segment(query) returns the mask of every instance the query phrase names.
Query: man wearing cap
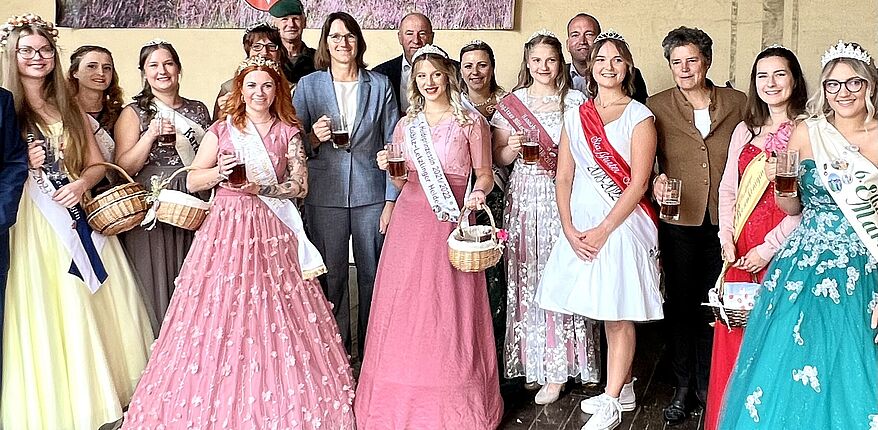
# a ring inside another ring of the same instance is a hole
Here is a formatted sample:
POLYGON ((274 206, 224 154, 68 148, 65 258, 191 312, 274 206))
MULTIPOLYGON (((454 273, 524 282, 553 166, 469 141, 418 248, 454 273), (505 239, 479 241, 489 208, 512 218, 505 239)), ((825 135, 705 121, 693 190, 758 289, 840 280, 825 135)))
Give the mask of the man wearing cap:
POLYGON ((290 59, 284 68, 285 75, 291 79, 292 84, 297 84, 300 78, 315 71, 314 63, 315 49, 308 47, 302 40, 302 33, 306 26, 306 19, 303 6, 300 0, 279 0, 270 7, 269 12, 273 19, 273 24, 280 30, 281 39, 290 59))
MULTIPOLYGON (((567 24, 567 49, 571 56, 572 61, 567 66, 571 80, 571 87, 580 91, 590 97, 595 96, 588 94, 587 83, 590 77, 585 75, 589 56, 595 39, 601 32, 600 24, 594 16, 584 13, 578 13, 567 24)), ((635 68, 634 78, 635 90, 632 98, 644 104, 648 96, 646 85, 639 69, 635 68)))
POLYGON ((411 72, 411 59, 416 50, 428 44, 433 44, 434 35, 431 22, 426 16, 420 13, 409 13, 403 17, 400 23, 398 33, 398 40, 403 49, 403 54, 376 66, 373 70, 388 77, 397 100, 400 114, 404 115, 409 105, 407 93, 411 72))

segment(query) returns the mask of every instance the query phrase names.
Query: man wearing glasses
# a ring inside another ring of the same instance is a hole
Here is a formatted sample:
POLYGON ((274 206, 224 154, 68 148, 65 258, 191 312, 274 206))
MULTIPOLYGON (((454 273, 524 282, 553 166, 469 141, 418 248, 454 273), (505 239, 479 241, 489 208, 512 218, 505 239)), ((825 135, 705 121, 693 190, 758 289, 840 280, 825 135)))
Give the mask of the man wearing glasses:
POLYGON ((400 115, 404 115, 409 105, 407 94, 408 86, 411 74, 411 60, 416 50, 428 44, 433 44, 434 35, 431 22, 425 15, 418 13, 409 13, 403 17, 400 23, 398 33, 398 40, 403 49, 403 54, 376 66, 373 70, 388 77, 397 100, 400 115))
POLYGON ((307 23, 303 6, 300 0, 279 0, 269 9, 269 13, 273 18, 273 24, 279 30, 283 45, 288 55, 288 61, 284 61, 284 73, 291 84, 296 85, 300 78, 315 71, 314 63, 315 49, 308 47, 302 40, 302 35, 307 23))

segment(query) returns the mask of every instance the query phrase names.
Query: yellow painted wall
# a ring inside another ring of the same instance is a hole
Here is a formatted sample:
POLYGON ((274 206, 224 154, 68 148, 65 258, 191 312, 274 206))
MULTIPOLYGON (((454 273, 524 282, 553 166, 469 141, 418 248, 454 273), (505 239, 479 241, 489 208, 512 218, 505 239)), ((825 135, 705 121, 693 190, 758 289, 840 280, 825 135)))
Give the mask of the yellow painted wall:
MULTIPOLYGON (((474 38, 485 40, 495 49, 498 63, 498 80, 507 88, 514 86, 521 58, 521 47, 532 32, 544 27, 557 33, 565 41, 567 20, 577 12, 586 11, 598 17, 605 29, 612 28, 623 34, 631 45, 635 61, 644 74, 651 94, 673 85, 659 43, 669 30, 682 25, 697 26, 708 32, 714 40, 714 62, 709 75, 717 84, 733 78, 739 88, 746 86, 753 59, 765 43, 780 42, 796 51, 811 82, 818 76, 820 56, 827 46, 840 39, 858 41, 878 57, 878 0, 624 0, 613 2, 590 2, 586 10, 585 2, 562 0, 517 0, 514 31, 437 31, 435 42, 455 54, 463 44, 474 38)), ((61 29, 59 44, 67 55, 82 44, 104 45, 113 52, 126 95, 131 96, 140 90, 140 79, 137 67, 137 56, 142 43, 154 37, 161 37, 172 42, 179 51, 184 69, 181 94, 211 105, 221 82, 227 80, 243 56, 241 45, 242 30, 145 29, 97 29, 79 30, 61 29)), ((367 45, 366 62, 373 66, 400 53, 395 31, 366 30, 367 45)), ((1 0, 0 18, 33 11, 47 19, 55 19, 55 0, 1 0)), ((305 32, 304 41, 311 46, 316 46, 320 31, 312 29, 305 32)), ((316 27, 322 23, 313 23, 309 26, 316 27)))

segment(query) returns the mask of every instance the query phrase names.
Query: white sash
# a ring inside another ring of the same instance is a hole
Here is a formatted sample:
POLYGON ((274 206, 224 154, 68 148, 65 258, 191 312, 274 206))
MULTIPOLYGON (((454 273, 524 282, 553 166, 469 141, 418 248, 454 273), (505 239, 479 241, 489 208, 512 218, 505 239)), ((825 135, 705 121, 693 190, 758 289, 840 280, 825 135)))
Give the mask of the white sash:
POLYGON ((807 125, 816 166, 823 184, 854 230, 874 258, 878 259, 878 168, 870 161, 856 150, 847 149, 851 145, 839 131, 822 117, 805 119, 807 125))
MULTIPOLYGON (((29 176, 26 183, 29 196, 39 210, 50 224, 64 246, 68 250, 88 289, 94 294, 101 287, 101 283, 94 271, 87 254, 77 233, 71 226, 72 220, 70 214, 65 207, 54 201, 51 197, 57 189, 46 177, 43 181, 48 193, 43 192, 33 177, 29 176)), ((91 238, 99 255, 107 241, 106 237, 96 232, 91 232, 91 238)), ((38 174, 43 175, 42 170, 38 174)))
POLYGON ((405 139, 412 156, 422 185, 432 210, 440 221, 455 221, 460 218, 461 212, 445 175, 432 141, 431 131, 427 123, 425 115, 421 111, 413 121, 405 126, 405 139))
POLYGON ((87 116, 97 143, 102 156, 106 162, 113 163, 115 154, 115 142, 109 134, 100 124, 97 120, 90 115, 87 116))
MULTIPOLYGON (((231 116, 227 116, 226 122, 232 142, 240 158, 246 162, 247 177, 249 181, 262 185, 278 185, 277 177, 265 146, 252 122, 248 120, 246 128, 242 134, 231 122, 231 116)), ((268 197, 259 195, 260 200, 296 235, 298 243, 297 253, 303 278, 307 280, 312 279, 326 272, 326 268, 319 252, 306 236, 301 217, 296 207, 290 200, 268 197)))
MULTIPOLYGON (((190 166, 195 156, 195 147, 199 144, 206 131, 197 123, 179 113, 175 113, 175 127, 177 135, 175 148, 181 160, 185 166, 190 166)), ((174 110, 155 97, 153 101, 159 112, 169 112, 174 110)))

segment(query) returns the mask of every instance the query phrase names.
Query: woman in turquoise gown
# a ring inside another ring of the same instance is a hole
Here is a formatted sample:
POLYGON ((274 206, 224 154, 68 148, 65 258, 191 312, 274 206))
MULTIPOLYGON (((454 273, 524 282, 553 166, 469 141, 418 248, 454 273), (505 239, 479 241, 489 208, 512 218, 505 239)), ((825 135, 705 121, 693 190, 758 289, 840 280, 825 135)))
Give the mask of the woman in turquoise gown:
POLYGON ((878 118, 866 108, 866 98, 872 98, 873 107, 878 99, 875 89, 878 73, 866 54, 854 43, 851 50, 837 49, 828 51, 824 58, 821 92, 814 97, 810 106, 813 115, 797 128, 790 141, 790 149, 799 149, 802 160, 799 171, 798 198, 777 198, 778 205, 789 214, 801 210, 802 222, 779 250, 768 271, 745 331, 741 351, 728 388, 720 429, 867 429, 878 430, 878 348, 875 343, 876 330, 870 326, 878 299, 878 266, 874 255, 878 241, 858 230, 860 222, 878 215, 857 217, 849 205, 859 188, 878 185, 878 118))

